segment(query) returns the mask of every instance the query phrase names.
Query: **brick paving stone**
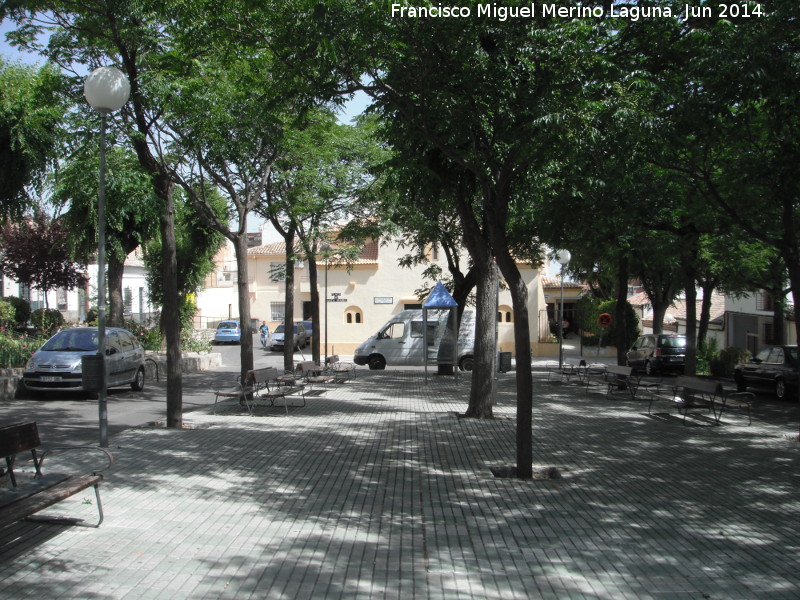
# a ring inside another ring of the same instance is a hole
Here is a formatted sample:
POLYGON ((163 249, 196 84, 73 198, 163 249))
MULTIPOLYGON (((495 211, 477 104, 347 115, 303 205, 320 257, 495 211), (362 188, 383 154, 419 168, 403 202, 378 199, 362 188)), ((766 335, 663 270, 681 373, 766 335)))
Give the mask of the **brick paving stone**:
MULTIPOLYGON (((752 427, 734 415, 712 428, 702 416, 689 419, 698 426, 683 426, 677 418, 647 416, 647 403, 614 399, 570 385, 545 383, 541 373, 534 381, 534 462, 559 468, 563 479, 543 482, 493 478, 489 467, 512 465, 515 455, 514 373, 501 375, 494 421, 458 419, 466 406, 469 378, 424 377, 421 371, 362 372, 357 379, 308 399, 307 407, 259 407, 252 418, 231 403, 217 413, 190 412, 185 431, 140 427, 114 436, 111 447, 118 461, 102 488, 106 520, 98 530, 19 522, 0 530, 0 596, 4 598, 96 598, 119 599, 196 598, 429 598, 680 599, 800 598, 798 500, 798 444, 789 440, 798 423, 755 419, 752 427)), ((93 515, 79 500, 55 507, 48 512, 93 515)))

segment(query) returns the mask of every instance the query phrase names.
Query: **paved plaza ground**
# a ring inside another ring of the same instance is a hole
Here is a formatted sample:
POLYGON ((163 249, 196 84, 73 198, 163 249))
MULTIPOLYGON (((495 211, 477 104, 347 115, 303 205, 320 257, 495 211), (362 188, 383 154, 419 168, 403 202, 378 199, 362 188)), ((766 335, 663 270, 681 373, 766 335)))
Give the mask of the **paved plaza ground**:
MULTIPOLYGON (((534 459, 537 466, 557 466, 563 478, 544 482, 495 478, 489 468, 513 464, 515 455, 514 373, 502 374, 494 421, 459 419, 466 407, 469 378, 425 378, 421 371, 359 372, 356 379, 310 399, 304 408, 262 407, 251 417, 231 404, 217 415, 205 409, 189 413, 185 431, 154 426, 135 428, 113 436, 110 446, 117 460, 101 489, 107 519, 99 529, 22 522, 0 529, 0 597, 7 599, 346 598, 517 599, 800 599, 800 449, 797 442, 798 408, 789 404, 756 413, 752 426, 741 414, 726 414, 718 427, 703 414, 691 417, 687 426, 671 414, 647 415, 647 402, 613 398, 569 384, 548 383, 544 371, 537 371, 534 389, 534 459)), ((49 513, 96 516, 91 492, 49 508, 49 513)), ((186 377, 189 394, 208 394, 223 374, 208 373, 186 377)))

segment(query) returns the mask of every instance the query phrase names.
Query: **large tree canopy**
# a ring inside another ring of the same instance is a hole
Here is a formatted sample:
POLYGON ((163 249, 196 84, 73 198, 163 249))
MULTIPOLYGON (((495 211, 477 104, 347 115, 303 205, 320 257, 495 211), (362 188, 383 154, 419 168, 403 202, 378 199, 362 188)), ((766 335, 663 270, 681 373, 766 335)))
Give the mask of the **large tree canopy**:
POLYGON ((65 113, 64 90, 64 80, 51 65, 38 68, 20 64, 8 63, 0 56, 0 166, 0 217, 19 216, 31 202, 29 191, 41 191, 46 170, 55 160, 59 126, 65 113))

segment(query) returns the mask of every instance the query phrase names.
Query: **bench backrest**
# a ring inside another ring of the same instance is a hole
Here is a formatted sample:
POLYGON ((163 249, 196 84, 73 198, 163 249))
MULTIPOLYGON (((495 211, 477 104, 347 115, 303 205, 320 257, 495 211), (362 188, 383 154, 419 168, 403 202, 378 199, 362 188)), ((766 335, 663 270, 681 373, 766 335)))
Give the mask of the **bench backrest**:
POLYGON ((326 358, 326 364, 333 364, 339 362, 340 359, 338 355, 331 355, 326 358))
POLYGON ((25 451, 36 449, 41 445, 36 422, 23 423, 7 426, 0 428, 0 458, 6 458, 25 451))
POLYGON ((249 372, 248 377, 248 381, 256 385, 265 383, 274 380, 278 377, 278 372, 276 368, 270 367, 268 368, 257 369, 249 372))
POLYGON ((304 361, 297 364, 297 370, 303 372, 319 372, 323 370, 321 367, 312 361, 304 361))
POLYGON ((626 366, 610 365, 606 367, 606 372, 609 374, 623 376, 630 376, 632 373, 632 367, 626 366))
POLYGON ((722 393, 722 387, 720 382, 691 376, 678 376, 676 382, 676 386, 684 388, 684 390, 691 390, 705 394, 718 395, 722 393))

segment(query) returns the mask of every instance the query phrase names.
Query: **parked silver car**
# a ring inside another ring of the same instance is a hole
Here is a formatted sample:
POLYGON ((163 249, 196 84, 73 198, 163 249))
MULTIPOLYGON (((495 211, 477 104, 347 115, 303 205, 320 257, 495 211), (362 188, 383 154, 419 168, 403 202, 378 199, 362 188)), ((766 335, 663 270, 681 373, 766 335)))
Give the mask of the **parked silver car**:
MULTIPOLYGON (((24 384, 27 389, 35 391, 84 391, 82 384, 82 356, 96 354, 98 350, 98 329, 94 327, 65 329, 55 334, 35 353, 28 362, 23 375, 24 384)), ((106 339, 107 387, 130 385, 134 391, 143 390, 145 381, 144 350, 135 337, 128 330, 117 328, 106 328, 106 339)))
MULTIPOLYGON (((293 348, 295 351, 306 347, 308 336, 304 324, 301 322, 295 322, 293 326, 293 348)), ((274 351, 283 350, 285 337, 284 323, 280 323, 272 334, 270 342, 270 348, 274 351)))

